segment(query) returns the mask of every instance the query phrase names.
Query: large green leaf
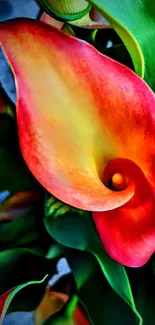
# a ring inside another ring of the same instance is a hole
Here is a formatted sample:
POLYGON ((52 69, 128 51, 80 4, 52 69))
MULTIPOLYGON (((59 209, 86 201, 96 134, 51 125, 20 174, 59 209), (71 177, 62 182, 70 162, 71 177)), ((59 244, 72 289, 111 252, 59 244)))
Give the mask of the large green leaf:
MULTIPOLYGON (((52 214, 46 214, 46 218, 44 220, 45 226, 50 235, 57 241, 61 244, 71 248, 77 249, 83 251, 91 252, 96 258, 100 266, 102 271, 108 282, 118 295, 125 300, 127 304, 129 304, 139 319, 139 323, 141 323, 141 318, 136 309, 131 290, 130 284, 124 267, 116 262, 106 254, 104 250, 95 228, 92 218, 91 213, 85 211, 81 211, 77 209, 73 212, 72 208, 70 213, 69 211, 58 217, 58 210, 56 219, 52 214)), ((52 211, 51 208, 50 206, 50 211, 52 211)))
POLYGON ((75 251, 68 251, 68 261, 71 267, 75 280, 77 284, 79 298, 87 313, 92 325, 96 325, 100 324, 105 325, 111 325, 115 324, 124 325, 131 325, 139 324, 139 317, 135 317, 135 313, 116 293, 107 282, 95 260, 95 258, 90 254, 81 252, 75 251))
POLYGON ((155 58, 154 54, 155 48, 154 42, 155 28, 155 9, 154 0, 128 0, 124 1, 116 0, 89 0, 90 3, 100 10, 100 11, 109 22, 119 35, 123 41, 127 48, 133 60, 135 70, 140 76, 145 78, 146 82, 155 90, 155 58))
POLYGON ((0 325, 4 324, 3 323, 4 318, 7 312, 20 311, 27 310, 32 310, 36 308, 40 302, 45 292, 46 287, 47 283, 47 279, 48 275, 45 275, 43 279, 41 280, 35 280, 27 282, 23 284, 19 285, 11 291, 6 300, 4 306, 0 320, 0 325))
POLYGON ((33 242, 37 240, 39 236, 37 229, 37 228, 34 227, 37 225, 37 216, 29 214, 24 214, 11 221, 4 224, 0 229, 0 250, 17 247, 21 245, 25 245, 33 242))

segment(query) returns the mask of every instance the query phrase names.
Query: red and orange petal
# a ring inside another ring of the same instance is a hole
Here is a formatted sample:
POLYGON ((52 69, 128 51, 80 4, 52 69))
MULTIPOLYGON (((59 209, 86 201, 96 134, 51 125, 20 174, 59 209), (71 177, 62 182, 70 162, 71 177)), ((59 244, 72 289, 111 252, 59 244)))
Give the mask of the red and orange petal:
POLYGON ((17 91, 17 115, 19 135, 21 148, 25 161, 34 175, 46 189, 61 200, 73 206, 83 209, 95 211, 104 211, 114 209, 128 202, 134 194, 134 185, 131 181, 124 190, 116 192, 109 189, 103 183, 102 175, 105 167, 110 160, 117 158, 127 158, 135 162, 141 169, 150 183, 155 186, 154 169, 155 117, 155 98, 153 93, 145 83, 134 73, 124 66, 101 54, 91 46, 39 21, 28 19, 17 19, 0 25, 0 40, 3 49, 8 59, 16 79, 17 91))

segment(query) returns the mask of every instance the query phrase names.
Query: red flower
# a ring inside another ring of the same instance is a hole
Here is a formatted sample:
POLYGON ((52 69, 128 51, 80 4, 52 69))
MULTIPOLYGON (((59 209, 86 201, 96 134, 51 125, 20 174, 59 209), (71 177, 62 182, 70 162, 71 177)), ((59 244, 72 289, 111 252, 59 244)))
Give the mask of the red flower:
POLYGON ((64 202, 81 209, 93 211, 93 217, 101 239, 106 250, 113 258, 123 264, 131 266, 140 266, 147 261, 155 249, 154 189, 155 185, 154 169, 155 129, 155 97, 149 86, 134 73, 126 67, 101 54, 85 42, 76 39, 44 23, 28 19, 17 19, 0 25, 0 41, 13 71, 16 80, 17 90, 17 116, 20 144, 24 159, 32 172, 42 185, 50 192, 64 202))

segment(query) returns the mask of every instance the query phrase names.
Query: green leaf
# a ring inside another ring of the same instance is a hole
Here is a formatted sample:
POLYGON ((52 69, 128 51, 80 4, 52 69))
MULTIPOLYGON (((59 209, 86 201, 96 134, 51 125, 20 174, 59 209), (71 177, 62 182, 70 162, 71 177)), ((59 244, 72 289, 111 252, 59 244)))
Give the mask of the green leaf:
MULTIPOLYGON (((146 34, 145 30, 147 30, 148 35, 150 39, 150 34, 149 36, 150 30, 152 34, 152 25, 150 17, 147 18, 147 13, 143 7, 146 7, 144 3, 145 0, 127 0, 122 2, 118 0, 114 1, 104 0, 89 0, 89 2, 99 10, 115 30, 123 41, 129 52, 132 58, 136 72, 143 78, 146 73, 145 61, 144 54, 144 48, 143 48, 144 38, 146 39, 146 34), (149 26, 149 32, 148 31, 148 26, 151 22, 151 26, 149 26)), ((146 43, 144 46, 145 47, 148 45, 146 43)))
POLYGON ((155 26, 154 22, 155 16, 155 10, 154 1, 152 0, 147 1, 143 0, 129 0, 122 2, 118 0, 114 1, 102 0, 89 0, 89 2, 97 8, 104 16, 110 23, 113 28, 114 28, 121 38, 126 46, 132 58, 135 67, 135 71, 142 77, 143 77, 153 90, 155 90, 155 80, 154 75, 155 59, 153 54, 154 52, 154 42, 155 26))
MULTIPOLYGON (((55 197, 48 193, 46 193, 45 198, 45 208, 44 210, 45 218, 50 217, 53 219, 58 218, 56 217, 61 217, 67 213, 76 213, 77 209, 73 207, 63 203, 64 202, 60 201, 55 197)), ((85 211, 81 210, 78 210, 78 214, 83 215, 85 215, 85 211)))
POLYGON ((1 295, 12 288, 17 286, 22 283, 29 281, 36 280, 40 280, 44 275, 48 273, 52 275, 56 273, 56 259, 48 260, 33 253, 33 247, 32 251, 22 248, 17 248, 15 249, 11 249, 0 252, 0 295, 1 295))
POLYGON ((42 221, 42 217, 38 211, 33 211, 33 210, 28 213, 25 213, 8 222, 4 224, 0 227, 0 251, 7 249, 21 247, 33 246, 35 245, 40 246, 40 251, 42 255, 45 255, 52 243, 51 239, 46 230, 42 221))
POLYGON ((124 325, 139 325, 139 318, 129 306, 116 293, 111 287, 106 280, 94 257, 92 255, 85 252, 80 252, 73 250, 75 251, 68 251, 67 257, 70 265, 77 285, 78 291, 78 296, 80 300, 82 305, 87 313, 89 319, 92 325, 100 324, 105 325, 111 325, 115 324, 124 325))
MULTIPOLYGON (((16 307, 15 309, 18 310, 22 310, 21 307, 22 306, 23 308, 21 301, 21 296, 19 295, 20 291, 28 287, 33 285, 34 286, 33 289, 31 287, 32 292, 36 290, 36 288, 35 287, 44 283, 48 276, 47 274, 42 280, 35 280, 27 282, 23 284, 19 285, 11 291, 7 298, 5 302, 0 320, 0 325, 4 324, 3 323, 4 318, 8 310, 9 310, 9 312, 15 311, 14 310, 11 305, 14 299, 16 299, 16 295, 19 296, 20 299, 18 299, 19 307, 17 307, 17 302, 15 303, 16 307)), ((34 299, 34 294, 33 296, 33 300, 31 295, 25 295, 24 293, 25 302, 28 307, 31 305, 30 310, 33 310, 33 306, 35 308, 39 303, 44 293, 45 289, 45 283, 41 292, 42 293, 38 298, 38 293, 41 293, 39 292, 35 292, 35 302, 34 299)), ((47 284, 47 281, 46 282, 47 284)), ((25 307, 25 304, 24 305, 25 307)))
POLYGON ((63 254, 64 248, 56 242, 54 242, 49 248, 46 254, 46 258, 48 259, 55 258, 63 256, 63 254))
POLYGON ((155 30, 155 9, 154 0, 128 0, 124 1, 116 0, 108 1, 110 0, 89 0, 89 2, 97 8, 111 24, 123 41, 127 48, 132 58, 135 67, 135 71, 149 84, 151 88, 155 91, 155 57, 153 54, 155 50, 155 44, 154 40, 155 30))
MULTIPOLYGON (((46 230, 43 222, 44 208, 44 196, 42 196, 39 201, 34 202, 34 206, 27 210, 23 213, 17 216, 13 220, 4 223, 0 223, 0 251, 8 249, 21 247, 26 248, 32 251, 36 254, 45 256, 49 249, 53 244, 54 240, 52 241, 46 230)), ((15 198, 19 197, 19 203, 16 199, 18 209, 20 206, 20 192, 19 195, 15 195, 10 197, 10 201, 11 202, 15 203, 15 198)), ((5 203, 6 201, 6 210, 9 205, 9 198, 2 203, 1 208, 4 206, 4 213, 5 211, 5 203)), ((34 198, 32 191, 32 199, 34 198)), ((10 203, 10 208, 12 204, 10 203)), ((31 196, 31 191, 30 194, 31 196)))
POLYGON ((91 252, 96 258, 100 266, 103 273, 107 280, 110 285, 121 298, 123 298, 126 303, 130 305, 138 318, 139 316, 139 324, 141 324, 141 318, 136 309, 131 290, 129 281, 124 267, 118 263, 108 256, 104 250, 94 225, 91 214, 90 212, 82 211, 82 215, 80 210, 76 209, 73 215, 72 211, 67 213, 62 216, 55 219, 52 215, 45 218, 44 220, 45 226, 50 235, 57 241, 61 244, 65 246, 83 251, 91 252))

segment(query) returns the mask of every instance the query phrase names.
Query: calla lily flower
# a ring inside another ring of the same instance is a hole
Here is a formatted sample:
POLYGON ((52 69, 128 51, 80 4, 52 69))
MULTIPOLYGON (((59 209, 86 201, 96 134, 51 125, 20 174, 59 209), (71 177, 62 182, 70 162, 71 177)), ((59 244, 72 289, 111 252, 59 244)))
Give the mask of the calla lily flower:
POLYGON ((94 220, 101 239, 105 248, 110 255, 120 263, 131 266, 139 266, 144 264, 155 250, 155 228, 154 207, 155 197, 154 193, 155 185, 154 169, 155 163, 155 98, 154 94, 144 81, 128 68, 103 55, 90 45, 42 22, 29 19, 17 19, 1 24, 0 29, 0 43, 15 76, 17 91, 17 116, 18 128, 21 150, 28 167, 42 185, 52 194, 64 202, 77 208, 92 211, 94 220))

